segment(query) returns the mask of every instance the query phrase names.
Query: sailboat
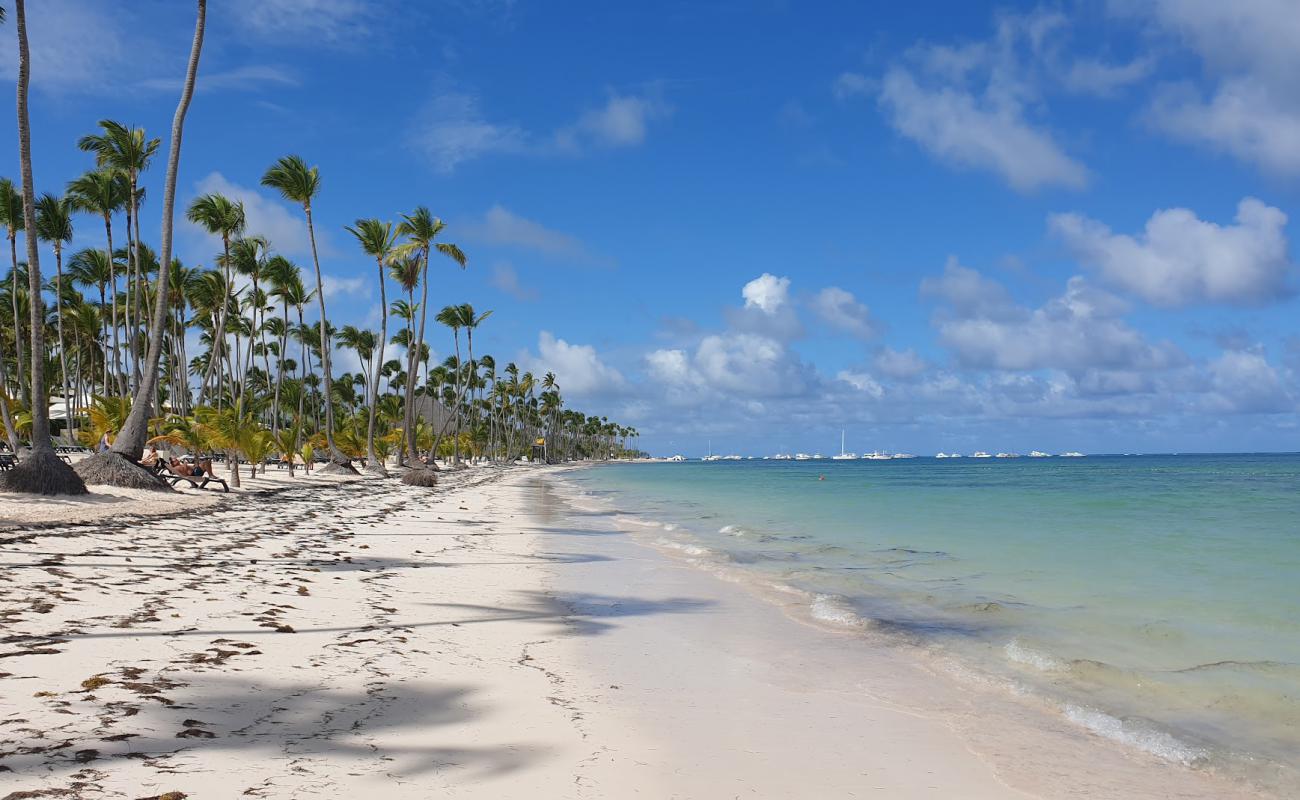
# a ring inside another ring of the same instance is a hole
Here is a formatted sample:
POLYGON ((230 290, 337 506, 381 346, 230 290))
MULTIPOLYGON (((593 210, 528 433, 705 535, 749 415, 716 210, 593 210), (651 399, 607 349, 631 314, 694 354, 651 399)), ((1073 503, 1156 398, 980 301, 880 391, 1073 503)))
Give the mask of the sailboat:
POLYGON ((842 428, 841 435, 841 451, 839 455, 832 456, 832 460, 853 460, 857 458, 856 453, 845 453, 845 434, 842 428))
POLYGON ((700 460, 709 462, 722 460, 722 456, 712 454, 711 447, 711 438, 708 442, 708 455, 700 460))

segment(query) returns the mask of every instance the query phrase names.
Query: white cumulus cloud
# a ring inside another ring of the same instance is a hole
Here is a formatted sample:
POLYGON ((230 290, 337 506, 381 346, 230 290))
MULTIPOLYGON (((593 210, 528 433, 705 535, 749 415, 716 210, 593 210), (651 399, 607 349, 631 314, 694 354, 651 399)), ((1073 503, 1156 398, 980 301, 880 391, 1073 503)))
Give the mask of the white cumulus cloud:
POLYGON ((626 383, 624 376, 616 369, 604 363, 593 346, 573 344, 556 337, 548 331, 543 331, 539 334, 537 355, 522 359, 531 371, 539 377, 548 371, 554 372, 563 392, 579 395, 607 394, 621 391, 626 383))
POLYGON ((1193 211, 1179 208, 1156 211, 1141 234, 1134 236, 1113 233, 1106 225, 1076 214, 1052 215, 1048 226, 1085 263, 1111 284, 1160 306, 1182 306, 1197 303, 1224 303, 1240 305, 1259 305, 1279 299, 1288 293, 1288 281, 1294 270, 1285 233, 1286 214, 1252 197, 1240 201, 1234 224, 1225 226, 1199 219, 1193 211))
POLYGON ((858 301, 852 293, 838 287, 828 287, 815 294, 810 302, 811 308, 825 323, 836 329, 860 338, 871 338, 878 334, 878 330, 867 306, 858 301))

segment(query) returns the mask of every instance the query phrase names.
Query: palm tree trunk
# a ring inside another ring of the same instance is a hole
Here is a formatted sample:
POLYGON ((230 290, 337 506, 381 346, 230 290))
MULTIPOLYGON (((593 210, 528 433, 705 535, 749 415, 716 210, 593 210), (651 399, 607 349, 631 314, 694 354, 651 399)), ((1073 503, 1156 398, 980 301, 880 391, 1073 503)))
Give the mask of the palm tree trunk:
MULTIPOLYGON (((159 279, 155 311, 151 323, 147 361, 147 365, 127 419, 112 449, 116 453, 135 461, 142 452, 147 434, 147 424, 156 382, 168 304, 169 280, 159 279)), ((175 192, 185 116, 192 98, 205 29, 206 0, 197 0, 197 16, 194 37, 183 91, 173 120, 171 142, 163 199, 160 245, 160 265, 169 265, 172 257, 175 192)))
POLYGON ((330 360, 330 345, 328 333, 322 276, 320 268, 312 218, 310 204, 305 202, 304 207, 312 253, 317 285, 317 297, 320 310, 319 326, 321 345, 321 362, 324 385, 324 395, 325 431, 327 444, 332 462, 352 471, 350 460, 337 449, 334 440, 334 419, 332 401, 332 378, 330 360))
POLYGON ((62 307, 63 281, 62 272, 62 249, 60 244, 56 241, 54 245, 54 252, 56 260, 56 289, 55 293, 56 309, 57 333, 59 339, 60 365, 62 376, 62 391, 64 402, 65 426, 69 434, 74 433, 73 403, 68 391, 68 374, 66 352, 66 340, 64 334, 62 307))
POLYGON ((32 450, 17 466, 0 476, 0 488, 10 491, 37 494, 86 494, 87 490, 82 479, 57 457, 50 438, 50 424, 44 372, 44 310, 36 235, 34 185, 32 171, 30 127, 28 113, 28 96, 30 80, 30 55, 26 27, 25 0, 15 0, 16 24, 19 49, 19 69, 17 83, 17 109, 24 219, 28 260, 28 276, 30 323, 32 450))
POLYGON ((12 284, 11 296, 15 334, 19 394, 24 404, 30 406, 31 400, 29 384, 24 379, 24 370, 22 366, 24 360, 24 335, 20 315, 18 298, 19 294, 18 267, 16 244, 16 231, 12 222, 9 227, 9 237, 12 267, 11 280, 12 284))
POLYGON ((369 405, 367 435, 367 471, 387 475, 385 465, 377 458, 374 446, 378 391, 379 374, 387 341, 387 320, 388 312, 386 298, 386 285, 382 258, 377 258, 378 275, 381 294, 381 326, 380 337, 374 359, 374 366, 369 388, 369 405))

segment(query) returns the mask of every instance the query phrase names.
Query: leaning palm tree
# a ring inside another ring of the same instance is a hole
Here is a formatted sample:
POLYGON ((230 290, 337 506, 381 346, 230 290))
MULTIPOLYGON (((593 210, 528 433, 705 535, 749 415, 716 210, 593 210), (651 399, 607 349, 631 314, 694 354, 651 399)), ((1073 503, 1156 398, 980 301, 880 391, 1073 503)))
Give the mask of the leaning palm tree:
MULTIPOLYGON (((120 351, 119 328, 117 317, 117 280, 114 268, 113 247, 112 216, 125 206, 129 189, 124 174, 112 169, 102 169, 86 173, 68 184, 67 193, 74 209, 101 216, 105 225, 106 242, 104 263, 110 268, 107 285, 111 287, 112 301, 111 311, 114 355, 112 361, 115 370, 119 365, 118 360, 120 351)), ((126 387, 120 372, 115 372, 115 379, 119 383, 117 391, 125 393, 126 387)), ((101 286, 101 305, 105 302, 101 286)))
MULTIPOLYGON (((385 263, 391 259, 396 240, 396 236, 391 222, 382 222, 377 219, 357 219, 355 226, 344 226, 357 240, 364 252, 375 259, 377 264, 381 299, 381 327, 379 337, 380 354, 387 343, 387 319, 388 313, 386 296, 385 263)), ((367 435, 367 471, 386 476, 387 472, 381 460, 376 457, 375 446, 375 425, 377 406, 377 379, 372 378, 370 384, 367 435)))
POLYGON ((332 403, 332 380, 330 360, 330 348, 322 278, 314 233, 311 208, 312 201, 319 189, 319 173, 317 167, 308 167, 303 159, 295 154, 282 158, 268 169, 261 179, 262 185, 276 189, 287 199, 303 206, 309 235, 316 278, 316 292, 320 313, 319 329, 320 336, 321 365, 324 378, 325 434, 327 446, 330 452, 331 464, 321 470, 323 474, 331 472, 341 472, 356 473, 349 460, 334 444, 334 417, 332 403))
MULTIPOLYGON (((222 263, 226 286, 231 285, 231 239, 243 231, 246 219, 243 203, 231 200, 220 194, 211 193, 199 197, 192 201, 187 211, 187 219, 201 227, 209 233, 221 237, 223 249, 222 263)), ((219 307, 214 344, 217 349, 209 363, 209 371, 221 362, 220 348, 224 347, 227 303, 222 302, 219 307)), ((222 394, 222 371, 217 372, 216 393, 219 404, 222 394)), ((212 376, 206 375, 202 386, 208 386, 212 376)))
MULTIPOLYGON (((91 457, 78 463, 79 474, 95 483, 106 483, 157 489, 167 489, 166 485, 137 464, 147 438, 150 411, 154 408, 159 365, 166 325, 171 313, 168 296, 170 282, 163 271, 158 281, 156 302, 150 326, 146 359, 142 380, 135 394, 130 413, 110 452, 91 457)), ((205 30, 206 0, 197 0, 196 25, 184 85, 172 123, 171 138, 164 189, 160 237, 160 265, 171 265, 172 259, 175 194, 184 122, 193 94, 205 30)))
MULTIPOLYGON (((436 250, 464 268, 467 262, 466 256, 456 244, 435 241, 437 236, 445 229, 445 223, 433 216, 427 207, 420 206, 411 215, 402 215, 402 221, 398 226, 398 234, 407 237, 407 242, 397 249, 400 254, 412 252, 421 258, 422 296, 420 302, 420 321, 415 347, 416 353, 422 353, 424 349, 429 287, 428 268, 431 251, 436 250)), ((406 390, 406 416, 404 422, 410 452, 415 453, 415 430, 414 391, 416 383, 416 361, 408 352, 408 364, 406 390)), ((425 476, 414 470, 403 475, 403 482, 418 485, 433 485, 432 476, 425 476)), ((427 466, 430 471, 437 471, 435 458, 430 458, 427 466)))
MULTIPOLYGON (((44 367, 44 304, 42 299, 38 250, 36 236, 25 236, 28 261, 29 308, 31 327, 31 450, 16 467, 0 475, 0 490, 38 494, 88 494, 83 480, 57 456, 50 438, 50 426, 44 367)), ((36 229, 28 100, 31 61, 26 28, 25 0, 15 0, 16 21, 19 58, 17 85, 17 112, 24 227, 28 232, 36 229)))
POLYGON ((56 265, 55 301, 56 309, 57 335, 59 342, 59 362, 62 379, 62 395, 64 402, 64 417, 68 432, 72 434, 75 420, 71 412, 73 403, 69 393, 67 351, 67 340, 64 333, 63 296, 65 292, 62 265, 62 247, 73 239, 72 208, 67 197, 62 198, 46 193, 37 201, 36 218, 36 230, 37 238, 52 244, 56 265))

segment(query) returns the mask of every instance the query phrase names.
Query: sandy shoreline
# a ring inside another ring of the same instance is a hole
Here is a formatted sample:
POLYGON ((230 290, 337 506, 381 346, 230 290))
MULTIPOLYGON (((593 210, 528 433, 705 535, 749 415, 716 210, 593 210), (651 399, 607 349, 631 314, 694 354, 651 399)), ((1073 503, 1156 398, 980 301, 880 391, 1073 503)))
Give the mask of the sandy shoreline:
POLYGON ((904 656, 802 624, 750 592, 638 543, 607 514, 573 507, 554 469, 517 467, 447 474, 436 492, 375 479, 305 483, 270 495, 242 494, 174 518, 37 530, 0 545, 0 699, 0 798, 11 792, 59 792, 68 797, 138 798, 179 791, 192 798, 337 796, 542 798, 593 797, 1245 797, 1202 775, 1048 725, 1024 710, 992 708, 924 674, 904 656))

